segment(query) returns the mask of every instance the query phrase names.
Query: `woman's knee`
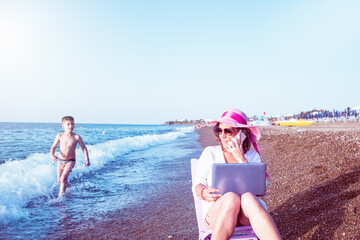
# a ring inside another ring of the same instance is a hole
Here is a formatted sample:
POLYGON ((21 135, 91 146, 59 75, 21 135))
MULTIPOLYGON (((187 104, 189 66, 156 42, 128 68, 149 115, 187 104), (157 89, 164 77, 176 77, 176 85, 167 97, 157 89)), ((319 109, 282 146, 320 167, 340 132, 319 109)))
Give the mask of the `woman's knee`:
POLYGON ((259 206, 261 205, 257 197, 253 194, 249 192, 247 192, 241 195, 241 202, 243 206, 253 207, 254 206, 259 206))
POLYGON ((241 203, 242 209, 246 210, 255 211, 257 212, 263 210, 264 208, 258 199, 255 195, 249 192, 248 192, 241 195, 241 203))
POLYGON ((240 208, 240 201, 241 199, 239 195, 235 193, 231 192, 228 192, 222 196, 224 199, 223 206, 227 207, 228 208, 240 208))

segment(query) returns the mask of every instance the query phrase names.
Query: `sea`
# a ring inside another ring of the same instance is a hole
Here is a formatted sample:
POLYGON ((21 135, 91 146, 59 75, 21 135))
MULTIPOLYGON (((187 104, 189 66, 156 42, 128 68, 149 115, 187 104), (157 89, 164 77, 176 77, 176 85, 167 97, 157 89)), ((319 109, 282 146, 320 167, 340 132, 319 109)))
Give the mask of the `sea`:
MULTIPOLYGON (((190 159, 201 154, 202 148, 198 142, 198 134, 193 126, 155 125, 94 124, 86 124, 76 123, 74 133, 79 134, 87 147, 91 164, 88 168, 84 165, 85 157, 79 145, 76 150, 76 164, 68 179, 71 185, 62 198, 58 198, 59 187, 56 174, 57 163, 52 163, 50 156, 50 148, 57 134, 63 131, 60 123, 10 123, 0 122, 0 239, 64 239, 63 233, 66 229, 66 224, 75 224, 87 221, 91 219, 101 219, 109 213, 127 208, 136 202, 138 205, 147 200, 139 192, 154 189, 165 181, 171 181, 172 177, 163 177, 177 174, 177 168, 190 164, 190 159)), ((55 156, 60 154, 58 145, 55 156)))

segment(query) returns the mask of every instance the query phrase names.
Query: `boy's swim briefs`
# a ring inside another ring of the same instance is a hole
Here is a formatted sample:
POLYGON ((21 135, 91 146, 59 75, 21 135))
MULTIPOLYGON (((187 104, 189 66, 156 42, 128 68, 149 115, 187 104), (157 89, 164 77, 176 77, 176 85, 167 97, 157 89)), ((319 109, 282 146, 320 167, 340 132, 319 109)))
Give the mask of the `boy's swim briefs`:
POLYGON ((58 158, 58 161, 59 163, 64 165, 69 162, 77 160, 75 158, 67 160, 65 160, 58 158))

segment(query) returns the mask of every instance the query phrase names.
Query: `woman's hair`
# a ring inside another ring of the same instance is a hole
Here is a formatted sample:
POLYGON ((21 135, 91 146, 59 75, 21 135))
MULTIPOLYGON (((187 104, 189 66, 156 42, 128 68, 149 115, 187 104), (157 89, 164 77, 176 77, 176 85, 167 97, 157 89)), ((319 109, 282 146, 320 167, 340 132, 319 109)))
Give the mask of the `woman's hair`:
MULTIPOLYGON (((251 142, 250 140, 251 134, 251 130, 247 128, 236 128, 236 129, 240 130, 246 135, 246 139, 244 140, 242 145, 245 153, 250 150, 251 146, 251 142)), ((213 131, 216 137, 216 140, 220 142, 221 144, 221 142, 218 132, 217 134, 215 130, 219 125, 219 123, 218 123, 213 127, 213 131)), ((221 147, 224 148, 224 146, 221 147)))

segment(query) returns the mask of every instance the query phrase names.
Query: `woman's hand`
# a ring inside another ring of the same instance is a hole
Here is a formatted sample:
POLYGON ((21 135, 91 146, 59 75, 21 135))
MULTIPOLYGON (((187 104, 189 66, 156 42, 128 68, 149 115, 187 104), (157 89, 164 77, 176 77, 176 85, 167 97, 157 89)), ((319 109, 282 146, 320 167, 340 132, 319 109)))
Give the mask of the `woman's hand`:
POLYGON ((215 201, 223 195, 221 194, 215 193, 221 191, 218 189, 213 188, 209 187, 206 187, 202 192, 202 197, 206 200, 204 201, 213 202, 215 201))
POLYGON ((241 139, 233 138, 236 141, 231 141, 228 143, 228 147, 227 151, 233 154, 234 158, 240 163, 247 163, 247 159, 245 158, 244 151, 243 147, 241 143, 241 139))

